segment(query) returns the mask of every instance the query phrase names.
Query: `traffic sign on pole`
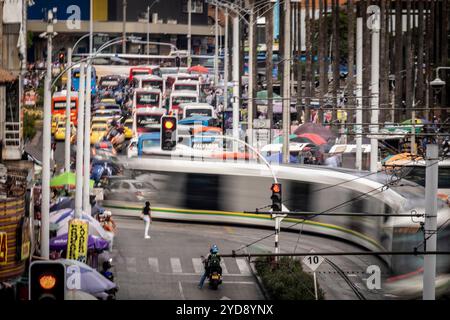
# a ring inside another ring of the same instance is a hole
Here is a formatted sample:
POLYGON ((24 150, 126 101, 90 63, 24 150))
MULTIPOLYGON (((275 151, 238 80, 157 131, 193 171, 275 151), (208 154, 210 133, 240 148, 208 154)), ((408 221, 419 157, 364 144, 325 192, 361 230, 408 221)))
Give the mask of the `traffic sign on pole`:
POLYGON ((309 252, 312 253, 311 255, 307 256, 303 259, 303 263, 314 272, 315 272, 320 265, 321 265, 324 260, 324 259, 322 256, 314 255, 314 251, 313 249, 309 252))

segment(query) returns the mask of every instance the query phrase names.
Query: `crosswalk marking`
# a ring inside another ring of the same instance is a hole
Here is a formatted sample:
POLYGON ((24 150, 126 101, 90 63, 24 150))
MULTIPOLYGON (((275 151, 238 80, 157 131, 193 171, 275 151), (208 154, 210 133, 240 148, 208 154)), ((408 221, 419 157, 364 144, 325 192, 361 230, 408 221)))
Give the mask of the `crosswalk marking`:
POLYGON ((251 274, 246 261, 244 260, 246 259, 236 259, 236 262, 241 273, 242 274, 251 274))
POLYGON ((229 274, 229 273, 225 264, 223 260, 221 260, 222 274, 229 274))
POLYGON ((204 268, 201 258, 193 258, 192 260, 195 272, 196 273, 202 273, 204 268))
POLYGON ((181 262, 179 258, 170 258, 170 261, 172 269, 174 273, 182 273, 182 271, 181 262))
POLYGON ((128 257, 126 258, 127 270, 129 272, 137 272, 136 265, 136 259, 133 257, 128 257))
POLYGON ((158 259, 156 258, 148 258, 148 262, 152 271, 157 272, 159 272, 159 266, 158 259))

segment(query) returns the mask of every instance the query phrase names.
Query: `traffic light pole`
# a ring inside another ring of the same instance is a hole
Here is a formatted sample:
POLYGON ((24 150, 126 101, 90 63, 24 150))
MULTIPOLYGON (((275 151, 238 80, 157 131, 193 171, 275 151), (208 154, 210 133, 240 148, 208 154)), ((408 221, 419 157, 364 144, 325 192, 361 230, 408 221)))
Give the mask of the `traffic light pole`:
MULTIPOLYGON (((71 103, 72 105, 71 99, 72 93, 71 91, 72 81, 71 77, 72 71, 70 68, 67 72, 67 89, 66 87, 67 94, 66 117, 66 125, 65 148, 65 172, 68 173, 70 172, 70 154, 71 118, 71 103)), ((68 58, 67 65, 70 66, 72 65, 72 48, 68 48, 68 58)))

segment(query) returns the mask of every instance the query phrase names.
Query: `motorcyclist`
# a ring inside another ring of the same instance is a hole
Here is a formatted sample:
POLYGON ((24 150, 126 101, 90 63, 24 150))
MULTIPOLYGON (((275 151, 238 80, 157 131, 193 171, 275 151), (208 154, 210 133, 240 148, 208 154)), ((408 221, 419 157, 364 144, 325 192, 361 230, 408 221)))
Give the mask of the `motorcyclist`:
POLYGON ((202 289, 205 280, 209 275, 211 272, 211 267, 214 261, 215 262, 216 262, 218 266, 220 275, 222 272, 222 268, 221 270, 220 264, 221 258, 218 252, 219 252, 218 246, 214 244, 214 245, 211 246, 209 256, 208 254, 207 258, 203 260, 203 262, 205 270, 201 277, 201 278, 197 288, 202 289))

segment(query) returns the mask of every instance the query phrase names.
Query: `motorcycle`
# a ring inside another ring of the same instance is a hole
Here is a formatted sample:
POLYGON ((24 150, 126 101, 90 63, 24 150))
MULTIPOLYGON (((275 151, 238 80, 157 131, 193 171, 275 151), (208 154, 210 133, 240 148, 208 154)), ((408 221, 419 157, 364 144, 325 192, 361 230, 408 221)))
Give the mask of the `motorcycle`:
MULTIPOLYGON (((208 267, 208 276, 209 287, 214 290, 217 290, 219 285, 222 284, 222 269, 220 265, 214 266, 214 265, 208 267)), ((206 261, 203 255, 202 258, 204 265, 206 264, 206 261)))
MULTIPOLYGON (((107 259, 109 260, 104 261, 102 265, 102 269, 100 272, 103 276, 112 282, 114 282, 114 276, 112 272, 110 270, 112 267, 112 258, 107 259)), ((115 300, 118 289, 117 287, 108 290, 104 292, 108 295, 106 299, 109 300, 115 300)))

